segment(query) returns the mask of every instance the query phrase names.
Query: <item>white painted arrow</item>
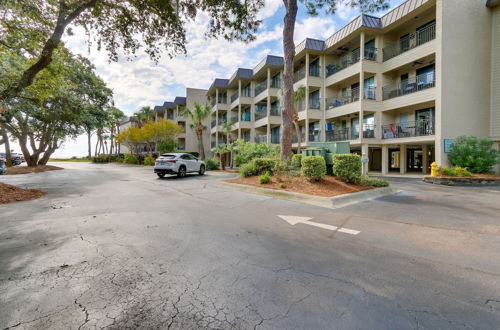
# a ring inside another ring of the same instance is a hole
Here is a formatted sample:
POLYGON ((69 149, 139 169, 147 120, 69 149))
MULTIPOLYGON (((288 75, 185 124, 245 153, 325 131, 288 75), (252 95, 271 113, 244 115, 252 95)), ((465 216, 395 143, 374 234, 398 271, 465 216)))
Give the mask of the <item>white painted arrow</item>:
POLYGON ((284 215, 278 215, 278 217, 292 225, 296 225, 296 224, 300 223, 317 227, 333 231, 337 231, 354 235, 356 235, 360 233, 361 232, 356 230, 345 228, 340 228, 336 226, 319 223, 310 221, 312 218, 308 217, 292 216, 284 215))

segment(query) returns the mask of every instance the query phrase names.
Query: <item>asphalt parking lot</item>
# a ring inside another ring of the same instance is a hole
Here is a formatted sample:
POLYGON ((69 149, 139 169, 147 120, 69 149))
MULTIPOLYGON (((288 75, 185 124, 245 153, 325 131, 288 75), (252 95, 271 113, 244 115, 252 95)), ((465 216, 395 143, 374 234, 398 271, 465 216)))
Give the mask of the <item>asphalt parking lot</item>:
POLYGON ((46 191, 47 195, 37 200, 0 206, 0 329, 333 329, 408 329, 423 328, 458 329, 462 328, 489 329, 499 328, 500 319, 500 188, 452 188, 425 184, 413 179, 396 179, 391 184, 401 192, 334 210, 216 187, 228 174, 210 173, 204 176, 191 175, 183 179, 172 177, 158 179, 151 168, 110 164, 64 163, 65 170, 0 178, 2 182, 46 191), (305 219, 325 226, 314 226, 299 222, 293 225, 283 219, 305 219), (352 229, 356 234, 331 229, 327 226, 352 229))

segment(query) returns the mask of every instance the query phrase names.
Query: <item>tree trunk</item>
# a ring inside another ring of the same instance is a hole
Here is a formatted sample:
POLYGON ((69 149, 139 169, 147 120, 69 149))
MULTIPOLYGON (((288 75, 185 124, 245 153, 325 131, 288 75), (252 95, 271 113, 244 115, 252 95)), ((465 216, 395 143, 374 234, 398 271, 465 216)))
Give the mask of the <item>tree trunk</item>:
POLYGON ((91 130, 87 130, 88 153, 88 158, 89 160, 92 159, 91 144, 91 130))
POLYGON ((56 148, 48 148, 44 153, 44 154, 40 160, 38 161, 38 165, 46 165, 52 154, 55 152, 56 148))
POLYGON ((286 9, 286 13, 284 19, 283 39, 284 59, 283 89, 284 93, 283 101, 283 112, 282 117, 283 123, 283 127, 281 139, 281 159, 286 161, 291 158, 292 148, 292 132, 293 110, 293 100, 294 96, 293 85, 294 74, 293 61, 295 54, 295 47, 293 38, 297 11, 297 0, 283 0, 286 9))
POLYGON ((201 160, 203 160, 205 159, 205 155, 203 143, 203 133, 202 129, 199 128, 196 129, 201 131, 202 132, 197 132, 198 139, 199 151, 199 155, 201 160))
POLYGON ((12 165, 12 159, 10 147, 10 142, 6 131, 2 131, 2 138, 4 141, 5 147, 6 161, 6 165, 7 167, 11 167, 12 165))

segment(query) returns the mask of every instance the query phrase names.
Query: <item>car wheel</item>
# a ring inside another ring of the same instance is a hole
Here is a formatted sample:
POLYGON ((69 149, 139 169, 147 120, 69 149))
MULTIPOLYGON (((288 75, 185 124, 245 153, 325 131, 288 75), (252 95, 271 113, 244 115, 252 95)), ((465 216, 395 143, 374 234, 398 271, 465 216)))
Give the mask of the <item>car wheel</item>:
POLYGON ((178 171, 178 177, 181 177, 182 178, 186 176, 186 168, 183 166, 181 166, 178 171))
POLYGON ((157 173, 158 177, 160 178, 164 178, 165 174, 163 173, 157 173))
POLYGON ((204 175, 205 173, 205 165, 202 165, 200 166, 199 175, 204 175))

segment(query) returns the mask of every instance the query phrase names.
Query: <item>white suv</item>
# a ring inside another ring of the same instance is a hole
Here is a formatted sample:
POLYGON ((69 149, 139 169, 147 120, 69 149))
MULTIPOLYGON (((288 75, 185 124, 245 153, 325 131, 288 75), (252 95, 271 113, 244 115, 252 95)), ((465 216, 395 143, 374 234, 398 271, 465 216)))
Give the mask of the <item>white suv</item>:
POLYGON ((180 177, 185 177, 187 172, 188 173, 196 172, 202 175, 205 173, 205 164, 202 160, 198 160, 197 158, 190 154, 184 153, 169 153, 160 155, 157 159, 155 163, 154 172, 157 174, 159 178, 163 178, 167 174, 176 174, 180 177))

